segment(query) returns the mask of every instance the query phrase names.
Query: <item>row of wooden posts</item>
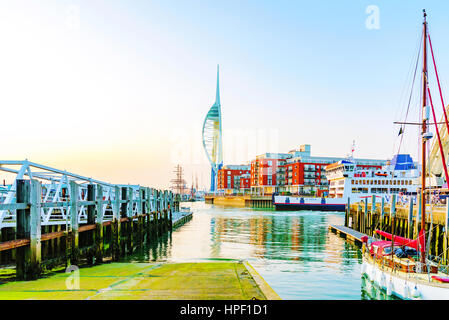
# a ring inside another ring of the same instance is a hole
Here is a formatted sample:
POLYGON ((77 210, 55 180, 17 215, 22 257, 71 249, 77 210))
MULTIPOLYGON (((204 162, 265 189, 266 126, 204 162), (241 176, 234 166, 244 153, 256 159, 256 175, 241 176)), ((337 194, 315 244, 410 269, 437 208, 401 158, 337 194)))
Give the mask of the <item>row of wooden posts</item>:
POLYGON ((43 270, 62 264, 66 266, 77 265, 82 263, 93 264, 101 263, 105 259, 111 259, 116 262, 124 255, 132 252, 134 247, 138 247, 172 228, 172 213, 179 210, 179 198, 170 192, 157 190, 145 187, 139 187, 139 196, 138 200, 132 198, 133 191, 131 187, 115 186, 115 200, 103 200, 103 186, 98 184, 88 184, 87 189, 87 202, 79 199, 79 185, 73 181, 70 182, 70 200, 56 203, 42 202, 41 183, 36 180, 16 180, 16 204, 0 205, 0 210, 16 210, 16 225, 11 228, 2 228, 2 240, 4 240, 3 234, 10 234, 9 239, 0 243, 0 253, 14 258, 16 265, 16 278, 25 280, 36 279, 41 275, 43 270), (41 208, 58 207, 70 207, 70 223, 45 226, 41 226, 41 208), (82 205, 87 207, 87 220, 85 224, 79 224, 79 209, 82 205), (103 212, 104 205, 112 209, 113 215, 112 220, 104 221, 103 212), (134 205, 137 205, 137 214, 133 213, 134 205))
MULTIPOLYGON (((364 201, 351 204, 349 199, 346 207, 345 218, 345 226, 373 237, 376 229, 411 239, 416 239, 421 229, 421 198, 419 194, 417 198, 417 203, 414 204, 412 197, 407 204, 396 203, 396 195, 392 195, 388 203, 383 197, 380 202, 376 202, 376 197, 365 198, 364 201)), ((426 247, 429 234, 431 231, 431 240, 429 248, 429 254, 438 262, 447 265, 449 257, 447 253, 448 245, 448 232, 449 203, 446 205, 432 206, 428 203, 426 206, 425 229, 426 233, 426 247)))

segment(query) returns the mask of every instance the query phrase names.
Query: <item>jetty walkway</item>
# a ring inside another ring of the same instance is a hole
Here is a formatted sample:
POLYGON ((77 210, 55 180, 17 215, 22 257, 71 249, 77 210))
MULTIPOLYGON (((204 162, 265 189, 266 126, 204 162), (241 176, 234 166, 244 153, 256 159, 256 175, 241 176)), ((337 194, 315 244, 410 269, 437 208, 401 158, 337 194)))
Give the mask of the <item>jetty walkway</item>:
POLYGON ((173 228, 173 223, 178 225, 190 219, 188 213, 179 213, 179 197, 170 191, 135 185, 127 185, 113 184, 35 163, 26 161, 0 161, 0 171, 15 174, 14 183, 0 187, 0 265, 16 265, 16 279, 21 280, 30 280, 38 278, 45 271, 61 265, 67 266, 85 264, 92 265, 101 263, 105 260, 119 261, 122 256, 130 253, 145 242, 151 241, 173 228))

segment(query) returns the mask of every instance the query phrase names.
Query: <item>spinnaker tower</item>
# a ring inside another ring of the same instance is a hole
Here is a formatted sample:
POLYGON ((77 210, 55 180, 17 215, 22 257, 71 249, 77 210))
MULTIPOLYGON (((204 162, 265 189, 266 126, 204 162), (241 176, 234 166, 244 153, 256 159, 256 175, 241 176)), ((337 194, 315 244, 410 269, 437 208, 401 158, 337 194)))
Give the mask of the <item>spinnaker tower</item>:
POLYGON ((215 102, 211 107, 205 118, 203 125, 202 134, 203 146, 207 157, 211 165, 211 184, 210 191, 215 192, 217 185, 217 178, 218 170, 220 170, 223 165, 222 138, 222 129, 221 110, 219 88, 219 66, 217 66, 217 79, 216 98, 215 102))

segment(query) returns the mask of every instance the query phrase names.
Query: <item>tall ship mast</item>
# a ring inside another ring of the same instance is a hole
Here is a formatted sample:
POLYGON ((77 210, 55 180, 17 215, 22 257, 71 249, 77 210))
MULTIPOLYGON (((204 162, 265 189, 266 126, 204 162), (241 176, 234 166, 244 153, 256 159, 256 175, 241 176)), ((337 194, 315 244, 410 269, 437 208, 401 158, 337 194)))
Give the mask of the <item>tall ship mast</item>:
MULTIPOLYGON (((423 10, 422 74, 421 111, 422 121, 417 123, 409 123, 403 122, 402 124, 420 125, 420 139, 421 165, 419 193, 420 197, 420 205, 417 211, 421 216, 419 232, 414 240, 396 235, 394 226, 391 233, 378 229, 374 231, 375 238, 363 237, 363 261, 361 270, 362 276, 367 278, 386 291, 388 295, 393 295, 406 299, 428 299, 432 300, 449 299, 449 276, 446 269, 440 268, 440 264, 430 255, 428 246, 432 233, 431 227, 426 231, 426 218, 427 194, 431 189, 426 187, 426 178, 430 175, 426 157, 428 141, 434 136, 429 130, 430 125, 435 126, 440 155, 446 178, 446 183, 449 181, 441 138, 429 87, 429 80, 427 64, 428 54, 428 43, 430 46, 444 114, 446 127, 449 131, 449 122, 448 122, 431 43, 428 32, 427 17, 425 10, 423 10), (429 122, 431 112, 433 117, 433 123, 429 122)), ((390 215, 390 219, 395 219, 394 211, 390 215)), ((432 210, 432 203, 429 202, 430 210, 432 210)))
MULTIPOLYGON (((422 158, 421 182, 421 230, 425 230, 426 201, 425 193, 426 189, 426 147, 427 141, 432 137, 428 133, 427 123, 429 115, 429 107, 427 104, 427 60, 427 15, 424 9, 423 14, 424 19, 423 24, 423 59, 422 82, 422 124, 421 147, 421 160, 422 158)), ((421 255, 421 262, 424 263, 425 259, 424 255, 421 255)))
POLYGON ((183 177, 183 168, 179 165, 178 164, 175 168, 174 172, 175 174, 175 179, 172 179, 171 182, 171 190, 176 193, 182 196, 184 194, 186 182, 183 177))

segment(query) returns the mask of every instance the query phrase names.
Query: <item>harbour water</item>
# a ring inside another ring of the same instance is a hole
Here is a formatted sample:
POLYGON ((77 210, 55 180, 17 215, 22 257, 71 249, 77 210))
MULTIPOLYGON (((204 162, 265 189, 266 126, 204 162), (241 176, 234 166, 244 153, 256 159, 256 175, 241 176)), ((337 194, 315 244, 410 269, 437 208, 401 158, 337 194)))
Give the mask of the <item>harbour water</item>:
POLYGON ((328 231, 329 224, 344 224, 344 214, 337 212, 300 211, 296 212, 286 212, 258 209, 226 207, 197 202, 195 203, 184 203, 183 206, 190 206, 194 213, 192 220, 161 239, 156 243, 127 258, 131 261, 163 261, 176 262, 236 259, 237 260, 248 260, 282 299, 350 300, 371 299, 386 299, 385 293, 363 280, 360 272, 361 262, 361 254, 358 248, 336 235, 328 231))

